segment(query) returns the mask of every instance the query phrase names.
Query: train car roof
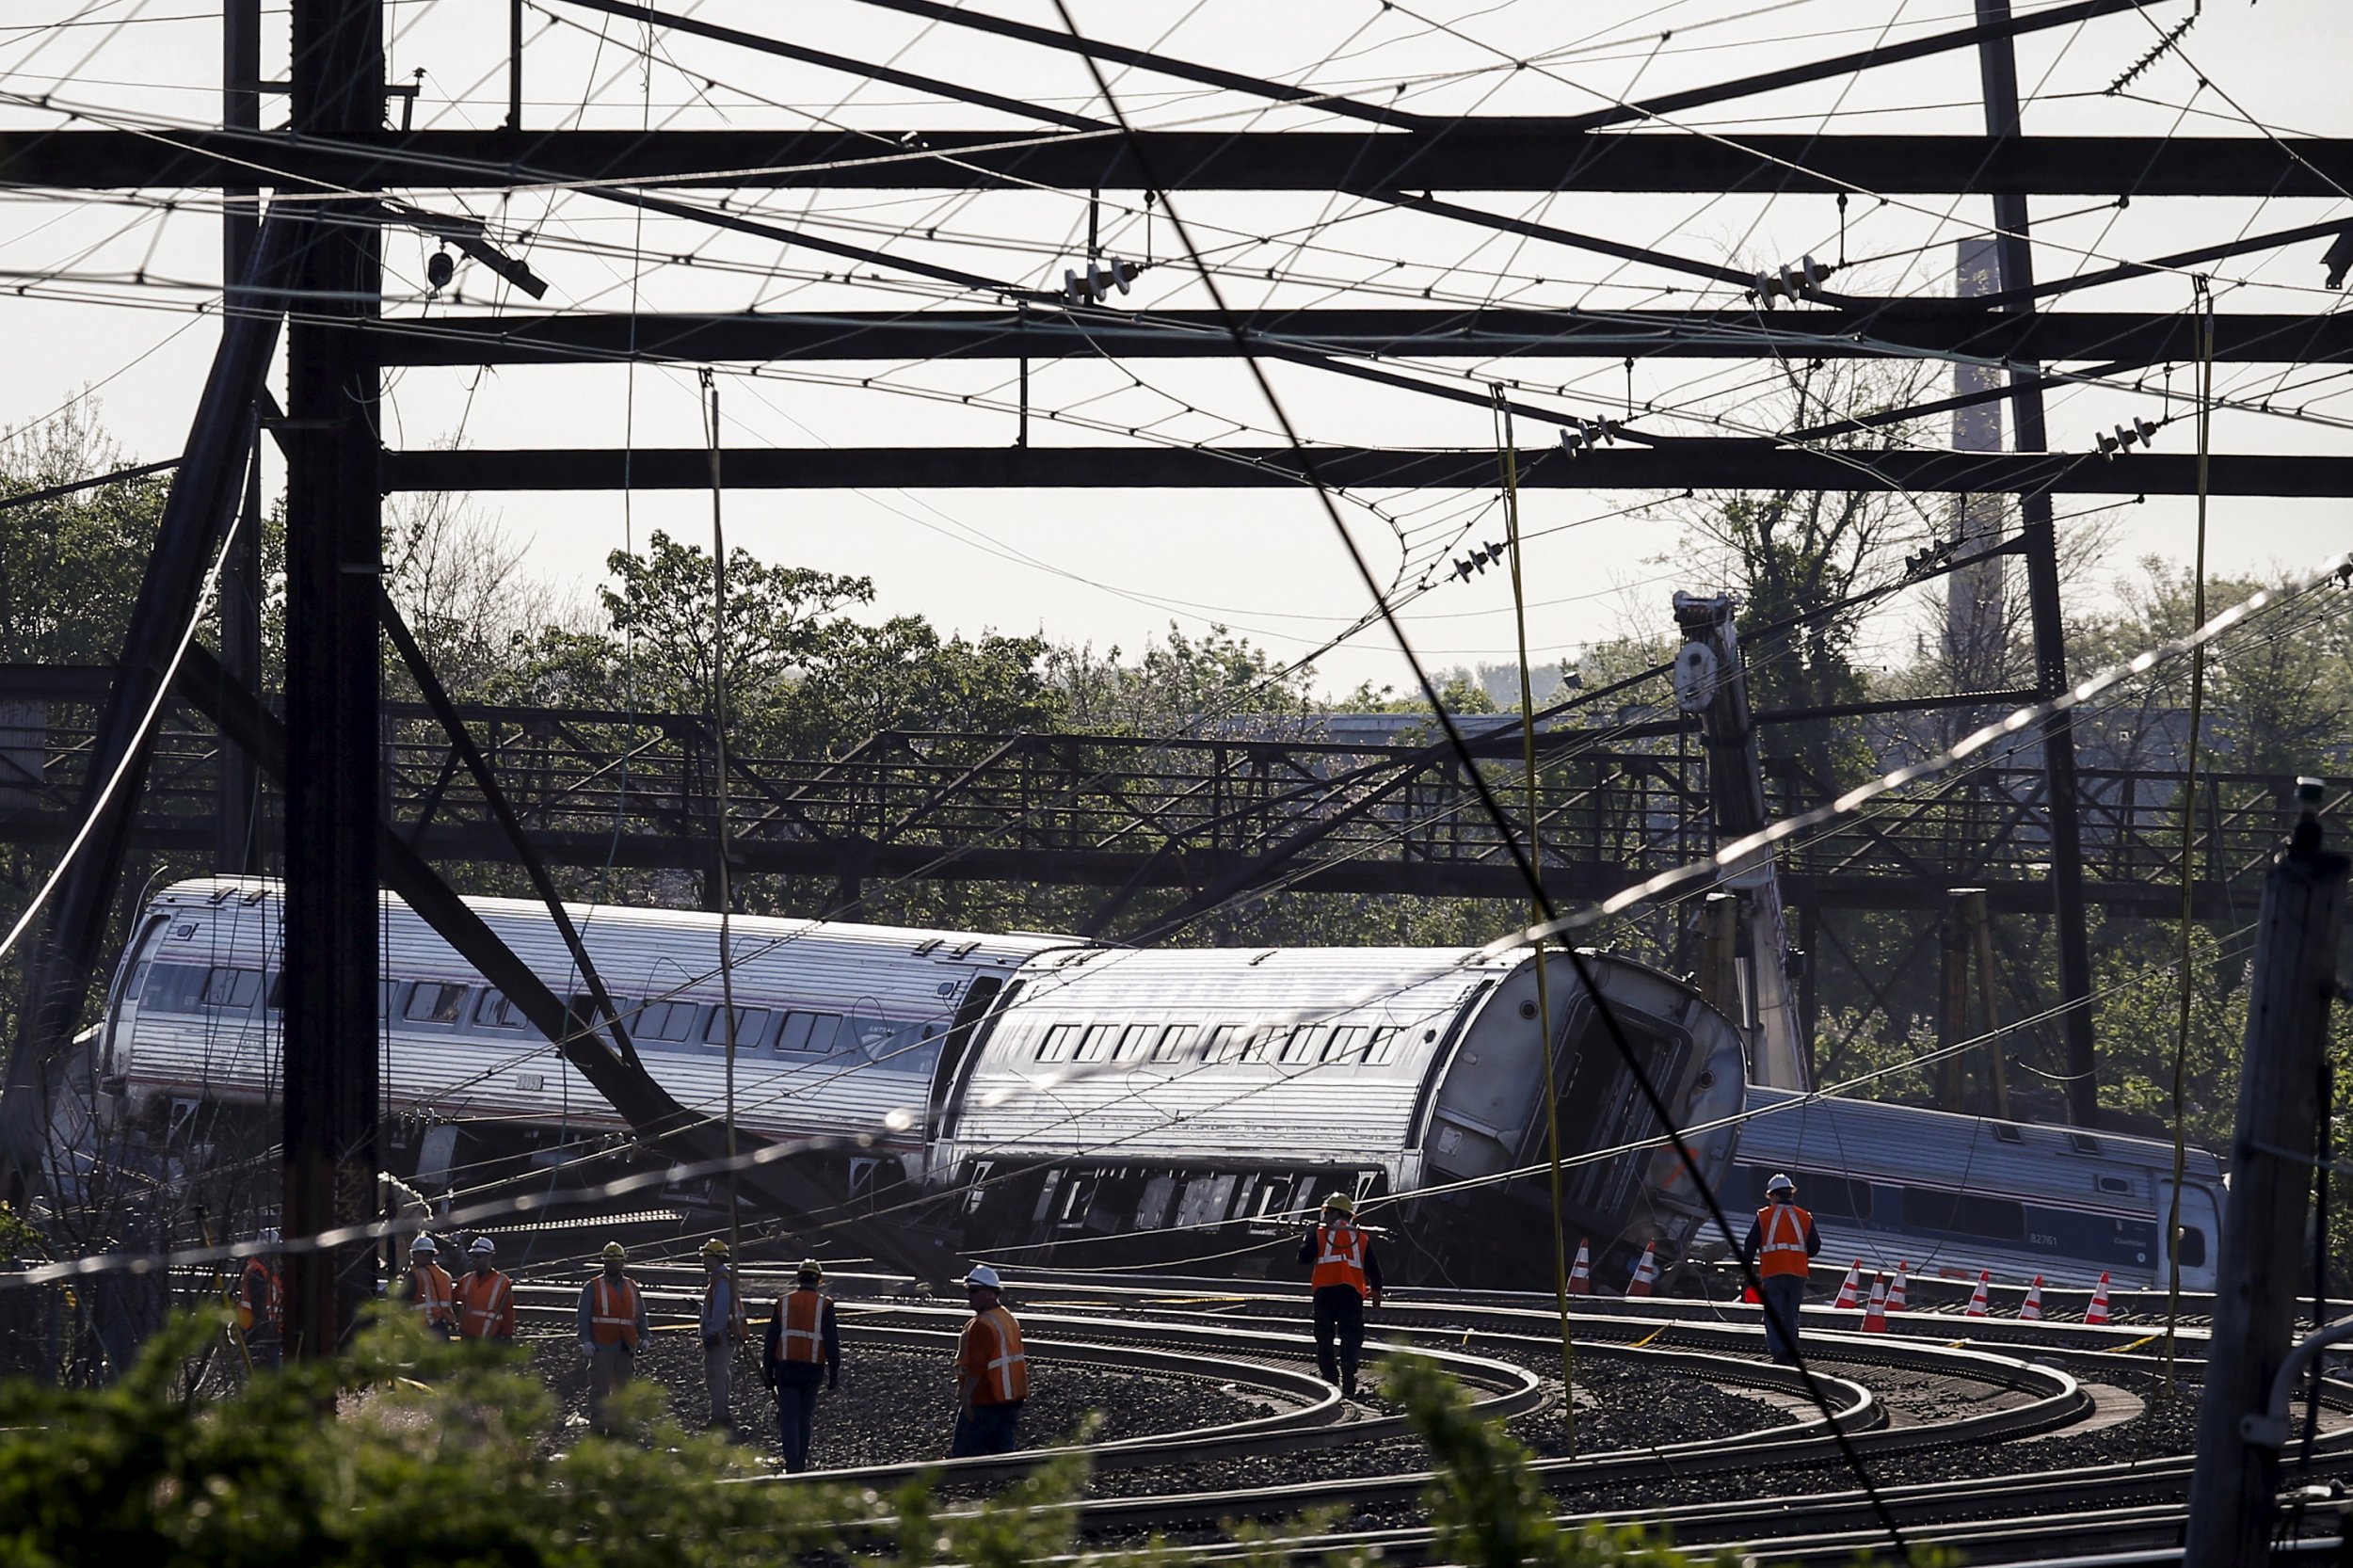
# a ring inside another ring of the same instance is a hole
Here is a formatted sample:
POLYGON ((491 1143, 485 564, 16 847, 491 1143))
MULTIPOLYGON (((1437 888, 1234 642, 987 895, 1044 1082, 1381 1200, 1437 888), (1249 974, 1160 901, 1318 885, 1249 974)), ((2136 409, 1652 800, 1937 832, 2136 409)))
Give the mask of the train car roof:
MULTIPOLYGON (((1740 1124, 1739 1159, 1743 1164, 1788 1165, 1863 1177, 1943 1179, 1988 1190, 2036 1192, 2048 1186, 2054 1160, 2127 1169, 2147 1176, 2171 1176, 2172 1143, 2101 1130, 2016 1122, 1840 1096, 1811 1095, 1751 1085, 1746 1096, 1750 1116, 1740 1124)), ((2185 1176, 2211 1181, 2220 1178, 2220 1162, 2211 1152, 2192 1145, 2185 1151, 2185 1176)))
MULTIPOLYGON (((968 957, 1017 963, 1056 947, 1084 947, 1083 938, 1032 933, 999 935, 942 929, 872 925, 774 916, 736 915, 729 921, 736 940, 776 940, 905 952, 926 945, 945 957, 950 950, 964 949, 968 957)), ((667 931, 702 936, 713 929, 716 917, 708 912, 613 904, 567 904, 563 907, 584 928, 619 926, 648 933, 667 931)), ((282 884, 272 878, 209 877, 177 882, 157 892, 152 903, 222 904, 240 896, 248 904, 282 902, 282 884)), ((532 920, 546 919, 546 905, 537 900, 468 895, 464 901, 479 914, 532 920)), ((407 909, 396 894, 382 894, 384 907, 407 909)))

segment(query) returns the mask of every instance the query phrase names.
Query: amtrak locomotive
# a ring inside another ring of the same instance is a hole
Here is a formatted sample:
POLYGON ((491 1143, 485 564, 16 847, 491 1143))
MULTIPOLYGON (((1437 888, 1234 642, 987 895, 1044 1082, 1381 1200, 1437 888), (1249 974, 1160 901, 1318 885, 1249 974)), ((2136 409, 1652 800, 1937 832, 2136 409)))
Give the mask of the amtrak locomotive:
MULTIPOLYGON (((730 1033, 738 1125, 765 1139, 824 1141, 805 1161, 849 1209, 947 1227, 967 1251, 1022 1248, 1026 1261, 1106 1265, 1212 1260, 1244 1270, 1280 1257, 1265 1242, 1336 1188, 1373 1200, 1390 1268, 1405 1281, 1542 1286, 1552 1280, 1545 1062, 1532 955, 1425 948, 1128 950, 1043 934, 981 935, 738 916, 728 941, 734 1015, 724 1005, 716 915, 582 905, 570 913, 650 1075, 689 1112, 722 1115, 730 1033)), ((1766 1167, 1790 1169, 1820 1221, 1826 1253, 2067 1277, 2110 1268, 2120 1285, 2162 1279, 2156 1235, 2167 1188, 2125 1140, 2059 1150, 2057 1132, 1877 1105, 1781 1098, 1747 1084, 1742 1032, 1680 980, 1622 956, 1584 954, 1599 1002, 1557 952, 1546 980, 1556 1018, 1550 1095, 1562 1156, 1561 1223, 1568 1246, 1591 1240, 1597 1286, 1614 1288, 1647 1245, 1666 1263, 1721 1245, 1682 1157, 1665 1146, 1628 1055, 1689 1137, 1701 1174, 1738 1219, 1766 1167)), ((222 1117, 265 1124, 279 1084, 280 892, 267 880, 212 879, 175 884, 147 906, 114 980, 84 1080, 98 1128, 169 1163, 222 1117)), ((524 1169, 563 1170, 632 1130, 546 1039, 402 903, 383 903, 382 1108, 404 1124, 402 1171, 428 1191, 472 1188, 524 1169)), ((561 996, 583 989, 547 910, 527 901, 472 899, 472 909, 561 996)), ((2184 1256, 2185 1284, 2205 1279, 2220 1188, 2210 1157, 2197 1156, 2184 1192, 2201 1256, 2184 1256)))

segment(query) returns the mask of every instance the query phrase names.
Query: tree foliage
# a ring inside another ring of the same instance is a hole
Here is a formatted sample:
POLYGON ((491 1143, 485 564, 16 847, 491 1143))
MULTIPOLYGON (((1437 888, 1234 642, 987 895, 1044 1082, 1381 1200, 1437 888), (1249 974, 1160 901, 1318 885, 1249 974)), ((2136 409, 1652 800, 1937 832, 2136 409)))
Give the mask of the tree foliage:
MULTIPOLYGON (((348 1358, 257 1375, 222 1398, 191 1395, 185 1373, 224 1333, 204 1316, 177 1319, 111 1388, 63 1391, 28 1380, 0 1381, 0 1566, 48 1568, 96 1561, 166 1563, 174 1568, 716 1568, 795 1560, 865 1561, 886 1568, 1004 1568, 1064 1558, 1075 1544, 1074 1501, 1087 1480, 1082 1455, 1063 1456, 981 1503, 941 1510, 920 1480, 888 1496, 821 1480, 774 1484, 744 1449, 671 1420, 657 1385, 640 1382, 614 1396, 629 1435, 558 1447, 550 1395, 511 1355, 477 1345, 433 1342, 404 1314, 385 1315, 360 1336, 348 1358)), ((1426 1363, 1400 1357, 1385 1372, 1437 1461, 1433 1517, 1451 1561, 1566 1568, 1686 1562, 1633 1534, 1561 1530, 1520 1447, 1470 1409, 1466 1395, 1426 1363)), ((1097 1568, 1163 1568, 1181 1555, 1160 1542, 1087 1557, 1097 1568)), ((1251 1559, 1273 1562, 1272 1540, 1301 1526, 1252 1532, 1251 1559)), ((1360 1553, 1325 1559, 1335 1568, 1361 1568, 1360 1553)))

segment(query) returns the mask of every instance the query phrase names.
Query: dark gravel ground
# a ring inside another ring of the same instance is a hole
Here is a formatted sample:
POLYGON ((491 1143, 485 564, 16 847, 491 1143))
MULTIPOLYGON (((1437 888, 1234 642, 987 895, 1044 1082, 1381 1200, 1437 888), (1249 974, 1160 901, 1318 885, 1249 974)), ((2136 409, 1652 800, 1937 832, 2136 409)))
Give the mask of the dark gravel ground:
MULTIPOLYGON (((829 1467, 900 1464, 946 1458, 954 1413, 954 1383, 949 1354, 856 1346, 846 1342, 840 1388, 820 1394, 812 1464, 829 1467)), ((1266 1412, 1263 1401, 1226 1390, 1217 1379, 1151 1376, 1060 1361, 1041 1365, 1021 1421, 1024 1441, 1041 1444, 1075 1434, 1090 1412, 1100 1412, 1098 1441, 1146 1435, 1246 1418, 1266 1412)), ((696 1426, 708 1411, 699 1342, 690 1334, 657 1331, 638 1360, 638 1375, 664 1387, 673 1417, 696 1426)), ((748 1347, 738 1361, 730 1407, 738 1439, 772 1461, 780 1461, 773 1398, 759 1382, 755 1347, 748 1347)), ((546 1340, 533 1346, 533 1368, 550 1381, 562 1410, 565 1446, 586 1432, 586 1373, 570 1340, 546 1340)))

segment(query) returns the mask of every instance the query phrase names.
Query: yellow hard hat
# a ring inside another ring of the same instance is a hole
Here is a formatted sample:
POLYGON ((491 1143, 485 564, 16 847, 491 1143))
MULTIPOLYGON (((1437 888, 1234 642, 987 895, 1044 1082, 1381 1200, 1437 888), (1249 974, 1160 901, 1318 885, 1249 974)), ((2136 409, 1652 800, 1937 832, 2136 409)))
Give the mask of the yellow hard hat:
POLYGON ((626 1248, 618 1241, 609 1241, 603 1248, 600 1256, 606 1261, 625 1261, 628 1256, 626 1248))
POLYGON ((814 1258, 804 1259, 798 1266, 795 1272, 796 1279, 813 1282, 822 1281, 824 1273, 821 1264, 814 1258))
POLYGON ((1353 1198, 1344 1193, 1336 1192, 1327 1196, 1323 1202, 1323 1208, 1353 1215, 1354 1211, 1354 1204, 1353 1198))
POLYGON ((725 1240, 714 1237, 706 1242, 700 1253, 706 1258, 724 1258, 730 1256, 729 1248, 725 1240))

